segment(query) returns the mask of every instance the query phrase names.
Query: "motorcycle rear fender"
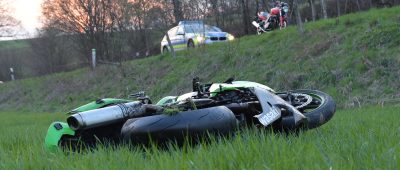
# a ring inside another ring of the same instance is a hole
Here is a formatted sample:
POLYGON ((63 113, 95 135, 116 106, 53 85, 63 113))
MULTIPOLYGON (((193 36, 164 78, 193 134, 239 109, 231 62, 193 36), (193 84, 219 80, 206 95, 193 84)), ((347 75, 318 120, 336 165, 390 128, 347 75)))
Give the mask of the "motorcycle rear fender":
POLYGON ((58 150, 59 147, 59 143, 61 139, 64 135, 68 135, 73 136, 75 135, 75 131, 74 131, 69 127, 67 123, 61 122, 54 122, 49 126, 45 139, 45 149, 49 150, 50 151, 54 151, 58 150))
POLYGON ((95 101, 89 103, 85 105, 79 107, 67 113, 69 115, 70 115, 81 112, 97 109, 102 108, 107 106, 112 105, 123 103, 132 102, 132 100, 119 99, 111 98, 105 98, 103 99, 99 99, 95 101))
MULTIPOLYGON (((290 104, 275 94, 265 89, 258 87, 254 87, 249 89, 257 96, 261 105, 262 109, 263 110, 261 114, 266 114, 270 112, 274 111, 274 107, 283 108, 287 109, 289 111, 293 114, 295 127, 307 119, 303 114, 290 104)), ((278 118, 274 120, 274 121, 278 119, 279 117, 278 118)))

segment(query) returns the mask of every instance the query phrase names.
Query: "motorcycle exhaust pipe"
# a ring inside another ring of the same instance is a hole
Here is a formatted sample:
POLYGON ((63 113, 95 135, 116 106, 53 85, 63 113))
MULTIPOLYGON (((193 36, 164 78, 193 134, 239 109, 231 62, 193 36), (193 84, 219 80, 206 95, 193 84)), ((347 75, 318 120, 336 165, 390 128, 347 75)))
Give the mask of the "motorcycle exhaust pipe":
POLYGON ((245 113, 249 112, 250 105, 247 103, 232 103, 225 105, 228 109, 230 109, 233 113, 238 114, 245 113))
POLYGON ((263 30, 265 29, 261 27, 260 24, 255 21, 253 21, 252 24, 254 26, 258 29, 259 29, 264 32, 266 32, 266 30, 263 30))
POLYGON ((256 21, 253 21, 252 24, 254 26, 257 28, 261 27, 260 26, 256 21))
POLYGON ((162 111, 162 107, 157 106, 153 105, 145 105, 138 101, 133 102, 125 103, 107 107, 88 111, 79 113, 72 115, 67 118, 67 122, 72 130, 80 130, 87 129, 107 125, 135 117, 142 116, 148 113, 154 113, 162 111))

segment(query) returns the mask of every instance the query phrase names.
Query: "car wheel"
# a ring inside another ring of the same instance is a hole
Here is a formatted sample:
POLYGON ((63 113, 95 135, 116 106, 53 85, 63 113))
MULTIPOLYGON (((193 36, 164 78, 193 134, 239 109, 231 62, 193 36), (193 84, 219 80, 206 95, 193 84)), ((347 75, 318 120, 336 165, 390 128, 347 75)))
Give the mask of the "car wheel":
POLYGON ((190 39, 187 45, 188 48, 194 48, 195 46, 194 42, 191 40, 190 39))
POLYGON ((164 45, 162 52, 163 53, 168 53, 169 51, 167 47, 165 46, 164 45))

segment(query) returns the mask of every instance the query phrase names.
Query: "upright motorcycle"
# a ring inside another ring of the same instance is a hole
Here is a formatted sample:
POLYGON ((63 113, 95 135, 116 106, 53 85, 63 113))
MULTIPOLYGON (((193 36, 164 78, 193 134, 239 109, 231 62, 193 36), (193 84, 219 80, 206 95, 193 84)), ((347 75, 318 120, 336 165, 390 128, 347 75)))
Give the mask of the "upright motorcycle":
POLYGON ((173 140, 178 142, 188 138, 196 139, 207 134, 214 134, 225 135, 245 126, 253 126, 261 128, 271 128, 275 130, 288 132, 300 130, 312 129, 322 125, 332 118, 335 111, 335 104, 332 98, 326 93, 316 90, 292 90, 284 92, 276 92, 267 86, 255 82, 245 81, 234 81, 233 77, 222 83, 214 83, 202 84, 197 77, 192 82, 192 92, 177 96, 169 96, 162 98, 157 104, 152 104, 151 100, 143 92, 132 95, 138 100, 110 99, 100 99, 78 108, 70 112, 66 122, 55 122, 50 125, 45 141, 45 146, 50 150, 56 150, 60 148, 74 148, 78 146, 92 146, 98 143, 118 143, 122 140, 137 143, 147 144, 149 141, 162 142, 173 140))
POLYGON ((271 13, 265 12, 261 12, 257 13, 257 16, 253 19, 252 24, 252 25, 256 27, 257 31, 258 36, 259 35, 263 33, 277 29, 285 29, 287 26, 288 21, 287 16, 289 9, 288 4, 286 3, 282 3, 281 7, 276 7, 271 9, 271 13))

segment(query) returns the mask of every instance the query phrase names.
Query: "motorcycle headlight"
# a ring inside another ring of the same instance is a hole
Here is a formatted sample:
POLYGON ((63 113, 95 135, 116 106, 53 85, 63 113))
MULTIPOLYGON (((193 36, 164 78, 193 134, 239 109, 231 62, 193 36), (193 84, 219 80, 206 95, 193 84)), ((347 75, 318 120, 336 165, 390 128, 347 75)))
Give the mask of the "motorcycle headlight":
POLYGON ((286 13, 287 13, 289 9, 287 8, 289 7, 283 7, 283 11, 286 13))
POLYGON ((228 36, 228 40, 231 41, 235 39, 235 37, 233 35, 229 34, 228 36))

